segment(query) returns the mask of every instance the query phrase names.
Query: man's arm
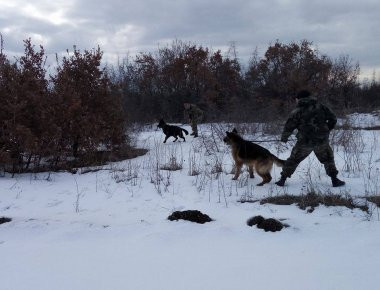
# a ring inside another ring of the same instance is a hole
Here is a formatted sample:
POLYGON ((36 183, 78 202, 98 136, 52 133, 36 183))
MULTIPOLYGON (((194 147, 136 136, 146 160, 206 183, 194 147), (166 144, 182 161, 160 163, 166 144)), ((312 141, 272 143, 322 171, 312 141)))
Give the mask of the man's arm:
POLYGON ((299 123, 299 117, 298 110, 297 109, 293 111, 287 121, 284 127, 284 129, 281 136, 281 141, 285 143, 286 143, 289 137, 296 128, 298 127, 299 123))
POLYGON ((337 122, 337 120, 336 116, 328 107, 323 105, 323 108, 325 112, 326 118, 326 122, 330 130, 332 130, 335 126, 337 122))
POLYGON ((184 117, 183 115, 184 121, 185 123, 189 122, 189 113, 187 109, 184 109, 184 117))
POLYGON ((203 110, 201 110, 198 106, 197 109, 197 114, 198 116, 197 117, 199 121, 202 121, 204 116, 204 114, 203 110))

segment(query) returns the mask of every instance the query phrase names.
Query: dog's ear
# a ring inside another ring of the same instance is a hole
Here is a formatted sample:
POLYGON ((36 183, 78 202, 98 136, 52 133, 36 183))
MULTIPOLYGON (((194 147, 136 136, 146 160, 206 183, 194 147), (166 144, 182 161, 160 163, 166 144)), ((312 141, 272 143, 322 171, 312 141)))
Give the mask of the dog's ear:
POLYGON ((232 131, 232 133, 233 133, 237 134, 238 132, 236 128, 235 127, 232 131))

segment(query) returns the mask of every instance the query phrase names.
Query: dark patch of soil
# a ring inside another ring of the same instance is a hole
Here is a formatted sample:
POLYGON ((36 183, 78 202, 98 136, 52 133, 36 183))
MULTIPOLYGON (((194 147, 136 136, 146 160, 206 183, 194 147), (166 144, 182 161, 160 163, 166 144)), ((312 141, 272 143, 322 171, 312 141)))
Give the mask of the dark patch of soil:
POLYGON ((368 207, 365 205, 359 205, 355 203, 351 197, 344 196, 333 194, 323 194, 309 193, 305 195, 296 196, 290 195, 283 195, 266 198, 261 200, 259 204, 265 204, 267 203, 281 205, 287 205, 296 204, 300 209, 304 210, 308 209, 309 213, 314 211, 315 208, 322 204, 326 206, 344 206, 350 209, 358 208, 363 211, 368 212, 368 207))
MULTIPOLYGON (((47 162, 47 164, 36 166, 26 169, 17 168, 14 172, 10 168, 5 170, 10 173, 32 173, 49 172, 66 171, 70 172, 74 174, 78 172, 78 168, 90 167, 95 166, 100 166, 104 165, 109 162, 115 162, 135 158, 146 154, 148 151, 147 149, 137 148, 131 147, 127 145, 121 147, 116 150, 111 151, 103 150, 92 152, 84 153, 86 152, 79 153, 78 157, 73 160, 67 160, 67 157, 54 161, 50 159, 47 162)), ((93 170, 89 169, 84 169, 82 174, 88 172, 97 171, 97 169, 93 170)))
POLYGON ((265 219, 265 218, 259 215, 260 216, 251 217, 253 218, 248 219, 247 224, 249 226, 257 225, 262 223, 265 219))
POLYGON ((271 231, 272 232, 280 231, 285 227, 290 227, 286 224, 282 223, 278 220, 271 218, 266 219, 263 217, 259 215, 251 218, 247 220, 247 225, 250 226, 256 225, 258 227, 256 228, 264 229, 265 232, 271 231))
POLYGON ((114 151, 99 151, 80 155, 76 159, 62 164, 63 170, 66 167, 70 168, 74 168, 94 166, 100 166, 105 164, 108 162, 115 162, 124 160, 128 159, 132 159, 144 155, 149 151, 147 149, 135 148, 129 146, 125 146, 114 151))
POLYGON ((212 220, 209 216, 197 210, 188 210, 184 211, 176 211, 171 214, 168 218, 168 220, 172 221, 181 219, 202 224, 206 223, 207 222, 211 222, 212 220))
POLYGON ((12 221, 12 219, 7 217, 0 217, 0 224, 6 223, 12 221))

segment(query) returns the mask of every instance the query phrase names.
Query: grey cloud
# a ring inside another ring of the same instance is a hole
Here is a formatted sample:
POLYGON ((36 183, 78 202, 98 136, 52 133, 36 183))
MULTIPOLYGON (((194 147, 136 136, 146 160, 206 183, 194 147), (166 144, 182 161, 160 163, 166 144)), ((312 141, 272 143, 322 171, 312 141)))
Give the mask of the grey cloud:
POLYGON ((304 39, 312 40, 323 53, 335 57, 346 53, 365 68, 380 68, 380 36, 379 32, 380 22, 380 2, 372 0, 357 1, 331 0, 313 0, 309 1, 291 0, 248 1, 242 0, 234 1, 218 0, 206 1, 196 0, 192 1, 180 0, 175 1, 133 0, 124 1, 118 0, 110 0, 54 1, 39 0, 34 2, 16 1, 20 6, 29 4, 48 16, 47 20, 33 14, 29 15, 16 7, 4 7, 5 11, 0 17, 0 30, 5 37, 6 49, 13 52, 22 51, 21 37, 40 35, 46 40, 46 50, 51 53, 61 52, 75 44, 80 48, 92 48, 99 43, 110 60, 117 55, 121 56, 129 51, 133 54, 139 51, 154 50, 158 44, 164 45, 176 38, 216 48, 227 47, 230 41, 235 41, 241 60, 246 61, 256 46, 262 52, 266 49, 267 45, 277 39, 284 42, 297 41, 304 39), (7 32, 5 27, 13 27, 14 32, 7 32))

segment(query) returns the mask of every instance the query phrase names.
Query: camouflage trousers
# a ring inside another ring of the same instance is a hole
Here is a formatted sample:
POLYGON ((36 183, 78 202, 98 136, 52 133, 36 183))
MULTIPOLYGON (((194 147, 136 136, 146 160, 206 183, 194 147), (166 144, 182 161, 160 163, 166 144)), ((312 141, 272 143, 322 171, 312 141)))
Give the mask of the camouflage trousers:
POLYGON ((196 135, 198 135, 198 130, 197 125, 198 121, 195 119, 191 119, 190 122, 192 130, 192 134, 193 133, 196 135))
POLYGON ((283 167, 281 175, 285 177, 290 177, 294 172, 299 164, 313 151, 318 159, 324 166, 326 172, 328 176, 333 177, 337 176, 338 172, 335 165, 334 156, 332 149, 327 140, 325 142, 318 144, 306 144, 302 142, 298 141, 292 150, 290 157, 286 161, 283 167))

